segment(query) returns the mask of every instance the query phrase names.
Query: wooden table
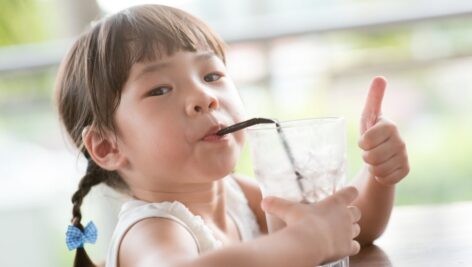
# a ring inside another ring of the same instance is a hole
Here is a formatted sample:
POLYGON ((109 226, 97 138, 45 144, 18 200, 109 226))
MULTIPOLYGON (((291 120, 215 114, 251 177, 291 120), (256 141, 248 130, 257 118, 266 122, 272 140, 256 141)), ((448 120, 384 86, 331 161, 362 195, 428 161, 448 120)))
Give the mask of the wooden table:
POLYGON ((408 266, 472 266, 472 202, 464 202, 444 205, 395 207, 389 224, 383 236, 375 241, 375 245, 365 248, 357 255, 350 258, 350 267, 390 266, 399 267, 408 266))

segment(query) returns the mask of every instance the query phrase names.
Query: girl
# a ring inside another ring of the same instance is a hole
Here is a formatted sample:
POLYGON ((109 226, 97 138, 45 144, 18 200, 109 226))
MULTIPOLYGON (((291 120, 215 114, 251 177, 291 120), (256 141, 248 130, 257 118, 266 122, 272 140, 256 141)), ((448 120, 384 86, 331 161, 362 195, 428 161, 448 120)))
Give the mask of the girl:
MULTIPOLYGON (((144 5, 130 8, 100 21, 78 39, 61 65, 57 81, 57 104, 61 120, 74 143, 88 160, 88 168, 72 198, 72 223, 67 234, 68 247, 77 250, 74 266, 95 266, 87 255, 83 247, 85 241, 94 241, 97 235, 92 223, 83 228, 80 207, 83 199, 94 185, 104 183, 129 195, 132 199, 123 205, 106 260, 106 266, 311 266, 358 253, 361 244, 369 244, 384 230, 391 209, 394 184, 404 177, 408 171, 405 148, 394 125, 378 117, 381 98, 375 94, 368 99, 365 133, 360 141, 368 167, 359 177, 360 198, 355 187, 347 187, 321 202, 311 205, 296 203, 276 198, 262 199, 259 189, 253 182, 231 174, 244 141, 243 131, 219 137, 216 131, 245 119, 242 104, 238 93, 226 71, 224 45, 218 36, 204 23, 181 10, 159 5, 144 5), (268 235, 263 211, 271 213, 285 221, 287 227, 268 235), (359 222, 361 209, 366 215, 366 219, 359 222), (359 235, 361 225, 363 233, 359 235)), ((375 79, 372 92, 382 92, 385 87, 382 79, 375 79)))

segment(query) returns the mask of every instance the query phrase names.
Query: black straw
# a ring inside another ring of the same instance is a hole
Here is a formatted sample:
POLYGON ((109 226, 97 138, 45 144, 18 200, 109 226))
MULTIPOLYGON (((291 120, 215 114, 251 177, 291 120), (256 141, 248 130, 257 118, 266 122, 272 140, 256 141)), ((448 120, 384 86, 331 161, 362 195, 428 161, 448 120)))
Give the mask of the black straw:
POLYGON ((296 166, 294 157, 289 145, 288 144, 287 140, 280 124, 276 120, 275 125, 276 123, 276 128, 283 146, 287 156, 288 156, 290 162, 295 175, 296 175, 296 179, 297 181, 298 187, 302 195, 304 201, 306 200, 304 195, 305 191, 303 186, 302 179, 304 179, 303 175, 296 169, 296 166))
POLYGON ((226 128, 219 130, 216 134, 216 135, 221 136, 249 127, 257 124, 272 123, 276 123, 277 125, 277 121, 271 119, 263 118, 254 118, 238 123, 237 123, 226 128))

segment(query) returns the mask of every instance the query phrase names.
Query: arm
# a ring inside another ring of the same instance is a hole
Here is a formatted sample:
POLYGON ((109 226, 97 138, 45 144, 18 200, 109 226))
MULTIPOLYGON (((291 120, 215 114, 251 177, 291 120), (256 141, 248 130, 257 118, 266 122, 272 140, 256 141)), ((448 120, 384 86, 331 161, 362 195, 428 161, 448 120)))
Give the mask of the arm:
POLYGON ((352 240, 359 232, 358 222, 360 215, 359 210, 348 207, 357 195, 357 190, 351 187, 342 190, 315 205, 302 204, 277 198, 264 199, 262 203, 264 210, 286 221, 287 227, 269 235, 265 235, 253 240, 232 245, 201 254, 197 253, 196 245, 190 235, 182 226, 172 221, 160 218, 145 219, 133 225, 123 238, 119 253, 120 267, 154 267, 158 266, 173 267, 252 266, 256 267, 315 266, 323 262, 355 254, 359 251, 359 244, 352 240))
POLYGON ((353 185, 359 190, 360 194, 358 198, 352 203, 360 209, 363 215, 359 222, 362 231, 356 239, 362 246, 369 245, 383 233, 389 220, 394 201, 395 185, 385 185, 378 182, 369 172, 366 165, 360 172, 353 182, 353 185))
POLYGON ((193 262, 183 262, 176 267, 205 267, 238 266, 265 267, 269 266, 273 267, 300 266, 315 266, 321 263, 324 259, 323 254, 324 254, 322 244, 310 242, 313 246, 310 246, 310 250, 293 248, 300 248, 302 234, 293 228, 285 228, 271 235, 266 235, 248 242, 240 243, 204 254, 193 262))
POLYGON ((362 116, 361 121, 361 136, 359 142, 359 146, 363 151, 363 158, 365 165, 352 184, 360 191, 359 198, 354 201, 354 205, 358 206, 362 212, 363 216, 359 223, 362 229, 360 234, 357 239, 361 245, 366 245, 370 244, 383 233, 388 222, 394 202, 395 185, 407 175, 409 171, 409 166, 406 147, 395 124, 381 116, 381 104, 386 86, 386 82, 382 77, 378 77, 373 80, 362 116))

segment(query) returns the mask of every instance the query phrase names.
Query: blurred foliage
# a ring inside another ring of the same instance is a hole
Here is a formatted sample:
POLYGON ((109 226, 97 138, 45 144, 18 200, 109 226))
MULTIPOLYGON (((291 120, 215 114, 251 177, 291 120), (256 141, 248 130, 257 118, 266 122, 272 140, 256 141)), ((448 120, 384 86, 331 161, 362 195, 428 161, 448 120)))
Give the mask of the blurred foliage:
MULTIPOLYGON (((4 46, 10 46, 31 44, 43 42, 59 37, 57 22, 56 9, 57 0, 0 0, 0 49, 4 46)), ((52 92, 52 86, 55 74, 55 68, 50 69, 45 69, 8 73, 0 73, 0 107, 3 113, 9 113, 13 106, 22 102, 31 106, 26 110, 31 110, 35 101, 45 102, 50 100, 52 92)))
POLYGON ((472 124, 466 124, 463 118, 443 113, 439 115, 435 116, 435 122, 431 125, 434 127, 418 127, 416 133, 411 133, 406 138, 408 142, 411 166, 411 172, 408 178, 398 187, 398 204, 407 204, 444 203, 457 201, 472 200, 472 164, 470 164, 470 157, 472 150, 472 124))
POLYGON ((32 71, 10 73, 8 74, 0 74, 0 104, 10 102, 15 99, 20 99, 29 100, 36 99, 43 100, 50 99, 53 90, 52 89, 56 72, 56 68, 52 68, 48 69, 44 69, 32 71))
POLYGON ((52 22, 53 17, 50 13, 54 2, 45 0, 0 0, 0 46, 7 46, 21 44, 41 42, 45 40, 50 39, 55 35, 57 31, 52 22))

